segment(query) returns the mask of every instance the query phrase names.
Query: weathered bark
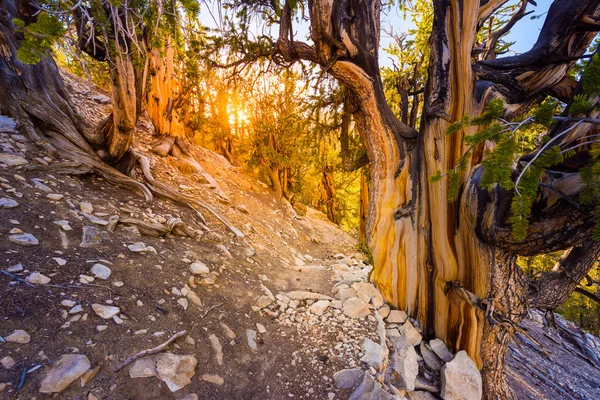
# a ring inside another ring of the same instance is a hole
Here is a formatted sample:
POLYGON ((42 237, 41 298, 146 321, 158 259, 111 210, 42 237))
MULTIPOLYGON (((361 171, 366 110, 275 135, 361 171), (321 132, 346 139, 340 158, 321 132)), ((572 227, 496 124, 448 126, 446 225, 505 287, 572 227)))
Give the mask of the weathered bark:
POLYGON ((163 54, 156 49, 150 50, 147 55, 149 59, 149 89, 147 95, 147 112, 154 126, 156 135, 160 138, 160 143, 153 148, 153 152, 165 157, 171 151, 175 137, 184 137, 185 133, 181 107, 186 97, 186 93, 181 86, 175 70, 174 59, 174 48, 168 40, 163 54))
POLYGON ((430 185, 428 178, 436 172, 451 170, 468 148, 462 139, 479 131, 477 127, 470 127, 450 136, 445 133, 451 122, 481 115, 492 98, 500 97, 505 101, 507 119, 525 112, 546 94, 560 92, 565 96, 573 85, 565 83, 567 73, 592 40, 595 29, 585 24, 587 16, 597 17, 600 12, 600 3, 592 0, 556 0, 551 7, 538 41, 531 51, 520 56, 483 61, 473 64, 472 54, 479 28, 507 0, 434 0, 434 23, 431 38, 431 58, 419 133, 396 119, 385 102, 377 59, 379 40, 379 1, 347 0, 333 4, 324 0, 311 0, 309 4, 313 47, 291 39, 291 18, 283 18, 277 48, 287 60, 300 58, 319 63, 351 92, 357 103, 357 111, 353 114, 357 128, 365 144, 370 162, 371 183, 366 235, 374 260, 373 279, 391 305, 405 310, 420 321, 427 336, 441 337, 453 350, 465 349, 482 370, 486 397, 491 399, 512 398, 503 378, 503 361, 509 339, 527 310, 528 282, 515 262, 516 254, 571 247, 589 238, 591 218, 582 218, 587 211, 570 216, 572 238, 565 238, 556 207, 545 208, 547 196, 534 207, 538 212, 530 225, 533 239, 517 242, 511 238, 506 205, 510 203, 510 196, 498 189, 488 193, 479 187, 484 146, 475 149, 465 171, 461 171, 459 199, 450 204, 448 181, 430 185), (486 299, 484 307, 477 307, 452 291, 445 291, 447 283, 455 281, 479 299, 486 299), (574 22, 563 29, 565 20, 574 22), (551 238, 549 245, 544 244, 544 238, 551 238))
POLYGON ((336 224, 339 224, 338 209, 338 203, 336 197, 335 199, 336 192, 333 174, 333 170, 329 166, 325 165, 322 172, 321 181, 321 185, 323 186, 323 190, 322 201, 325 205, 327 212, 327 216, 330 221, 336 224))
POLYGON ((359 220, 359 232, 358 237, 360 245, 367 245, 366 230, 366 221, 368 210, 369 197, 369 193, 368 186, 365 173, 361 173, 360 178, 360 197, 359 220))
MULTIPOLYGON (((45 57, 35 65, 25 65, 18 60, 16 55, 19 43, 12 20, 17 17, 27 21, 34 21, 37 8, 33 7, 30 1, 9 0, 0 3, 0 112, 10 116, 19 122, 21 132, 45 148, 53 155, 58 153, 84 167, 71 166, 71 170, 91 170, 101 174, 109 180, 134 188, 143 193, 147 201, 151 201, 152 195, 145 186, 113 169, 103 162, 95 150, 102 141, 96 130, 88 126, 76 112, 63 83, 56 65, 50 56, 45 57)), ((107 139, 108 148, 120 146, 121 137, 107 139)))

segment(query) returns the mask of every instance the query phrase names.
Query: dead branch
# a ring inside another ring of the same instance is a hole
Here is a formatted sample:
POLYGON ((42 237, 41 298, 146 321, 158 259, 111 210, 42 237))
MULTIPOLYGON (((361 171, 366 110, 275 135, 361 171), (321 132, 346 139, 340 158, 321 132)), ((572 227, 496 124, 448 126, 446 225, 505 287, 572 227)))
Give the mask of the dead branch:
POLYGON ((165 342, 158 346, 151 349, 147 349, 143 351, 137 353, 131 356, 124 361, 115 368, 115 372, 117 372, 132 362, 136 360, 145 356, 154 354, 158 353, 162 351, 169 345, 177 339, 187 335, 187 331, 183 330, 175 334, 165 342))

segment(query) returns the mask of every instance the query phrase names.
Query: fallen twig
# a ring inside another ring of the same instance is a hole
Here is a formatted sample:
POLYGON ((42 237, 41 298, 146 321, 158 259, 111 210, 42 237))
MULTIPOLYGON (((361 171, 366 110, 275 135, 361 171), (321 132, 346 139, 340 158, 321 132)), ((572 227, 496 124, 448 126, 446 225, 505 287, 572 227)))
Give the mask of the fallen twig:
POLYGON ((28 369, 25 365, 23 368, 23 370, 21 376, 21 378, 16 390, 15 394, 18 393, 24 384, 26 376, 27 370, 28 369))
POLYGON ((25 284, 29 286, 36 286, 19 277, 4 270, 0 270, 0 274, 1 273, 11 278, 12 279, 25 284))
POLYGON ((124 361, 115 368, 115 372, 117 372, 132 362, 138 359, 147 355, 150 355, 158 353, 165 349, 167 346, 177 339, 187 335, 187 330, 182 331, 178 332, 172 336, 172 337, 162 344, 154 348, 145 350, 137 353, 131 356, 124 361))
POLYGON ((202 316, 202 318, 205 318, 210 311, 222 305, 222 303, 220 303, 218 304, 213 306, 207 309, 202 316))

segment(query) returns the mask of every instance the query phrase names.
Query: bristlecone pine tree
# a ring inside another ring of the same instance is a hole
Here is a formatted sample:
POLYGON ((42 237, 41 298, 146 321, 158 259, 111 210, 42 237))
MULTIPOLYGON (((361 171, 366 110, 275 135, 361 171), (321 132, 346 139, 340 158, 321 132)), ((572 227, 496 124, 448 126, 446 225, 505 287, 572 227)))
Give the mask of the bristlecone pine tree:
MULTIPOLYGON (((538 40, 528 53, 504 58, 477 43, 478 34, 486 22, 507 0, 433 0, 434 19, 430 42, 430 59, 421 120, 418 131, 399 121, 386 102, 378 61, 381 2, 377 0, 308 0, 302 7, 298 1, 259 1, 250 6, 279 23, 279 36, 274 39, 270 58, 283 64, 304 59, 321 66, 351 92, 358 107, 353 116, 369 155, 371 176, 367 237, 374 261, 373 280, 391 304, 405 310, 421 322, 427 336, 442 338, 453 350, 465 349, 481 369, 487 399, 507 399, 513 397, 502 373, 508 342, 531 306, 551 310, 567 298, 600 255, 600 244, 594 240, 593 204, 599 197, 597 136, 597 92, 574 79, 571 72, 600 29, 600 3, 596 0, 555 0, 549 10, 538 40), (531 255, 558 250, 566 251, 555 269, 531 281, 516 264, 517 255, 531 255), (535 124, 549 127, 535 152, 516 160, 520 127, 535 124), (571 105, 578 95, 586 97, 576 114, 565 108, 563 118, 553 118, 546 105, 519 126, 548 95, 571 105), (309 10, 311 44, 294 37, 295 13, 309 10), (593 117, 585 123, 570 115, 593 117)), ((238 8, 249 7, 247 2, 239 2, 238 8)))

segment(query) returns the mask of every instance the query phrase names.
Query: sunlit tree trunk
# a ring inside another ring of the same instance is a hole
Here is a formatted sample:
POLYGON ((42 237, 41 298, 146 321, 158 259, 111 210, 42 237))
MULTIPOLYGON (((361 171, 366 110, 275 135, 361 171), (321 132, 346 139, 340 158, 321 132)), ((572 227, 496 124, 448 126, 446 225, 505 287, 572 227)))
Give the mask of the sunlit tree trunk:
MULTIPOLYGON (((321 64, 352 93, 358 108, 354 116, 355 124, 365 144, 370 162, 369 214, 366 223, 366 238, 374 259, 373 279, 387 301, 419 320, 427 337, 440 337, 454 350, 465 349, 481 369, 487 399, 505 399, 513 397, 504 380, 503 367, 507 345, 528 307, 555 304, 558 299, 533 300, 529 282, 516 264, 517 254, 533 254, 580 245, 592 233, 584 215, 569 215, 570 220, 558 222, 556 211, 544 213, 544 201, 539 202, 540 221, 532 221, 530 238, 519 243, 512 239, 506 211, 512 194, 497 189, 489 193, 478 186, 484 148, 476 149, 465 171, 461 172, 458 201, 449 203, 449 182, 430 184, 428 178, 438 170, 445 172, 453 168, 467 149, 463 138, 476 132, 478 128, 467 128, 453 135, 446 134, 450 122, 481 115, 492 98, 499 97, 506 102, 506 119, 525 112, 547 93, 556 94, 562 87, 568 70, 594 37, 594 27, 585 30, 584 15, 599 15, 600 3, 590 0, 555 0, 535 48, 522 56, 473 64, 472 52, 479 27, 506 0, 434 0, 434 23, 432 35, 430 68, 419 133, 394 117, 385 99, 378 66, 380 1, 345 0, 335 5, 325 0, 309 1, 313 46, 288 40, 292 20, 284 9, 278 45, 281 53, 288 59, 301 58, 321 64), (558 29, 566 20, 574 22, 568 29, 558 29), (567 224, 566 231, 561 229, 561 223, 567 224)), ((588 248, 586 255, 573 256, 584 265, 594 251, 588 248)), ((570 290, 561 276, 559 292, 568 294, 570 290)), ((543 288, 549 281, 543 279, 538 287, 543 288)))

